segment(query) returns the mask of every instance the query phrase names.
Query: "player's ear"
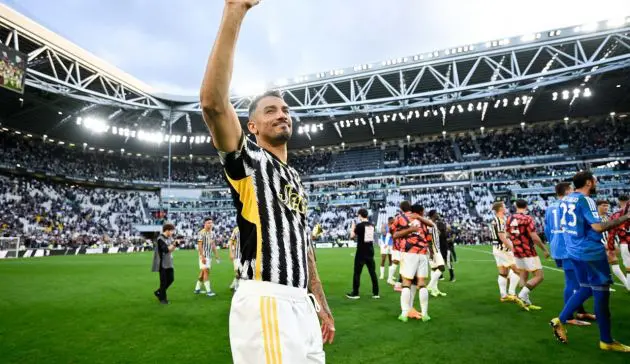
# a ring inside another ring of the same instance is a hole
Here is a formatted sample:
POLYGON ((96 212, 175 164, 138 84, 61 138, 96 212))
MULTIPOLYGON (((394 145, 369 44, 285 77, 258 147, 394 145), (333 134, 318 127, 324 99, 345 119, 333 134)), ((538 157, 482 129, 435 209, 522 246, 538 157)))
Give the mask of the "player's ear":
POLYGON ((254 121, 250 119, 247 124, 247 127, 250 133, 256 135, 258 135, 258 130, 254 121))

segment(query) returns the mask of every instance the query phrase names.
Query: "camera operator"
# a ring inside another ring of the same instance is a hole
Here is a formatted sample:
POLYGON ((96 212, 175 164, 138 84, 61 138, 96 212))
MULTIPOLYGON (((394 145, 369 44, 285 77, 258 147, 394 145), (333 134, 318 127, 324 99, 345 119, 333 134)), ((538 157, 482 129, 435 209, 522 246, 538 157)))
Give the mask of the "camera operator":
POLYGON ((165 223, 162 228, 162 232, 157 239, 157 242, 154 249, 152 272, 159 272, 160 282, 160 288, 153 293, 157 297, 161 304, 168 304, 167 295, 167 290, 174 280, 174 270, 172 252, 176 249, 180 242, 177 240, 173 241, 173 235, 175 231, 175 226, 170 223, 165 223))

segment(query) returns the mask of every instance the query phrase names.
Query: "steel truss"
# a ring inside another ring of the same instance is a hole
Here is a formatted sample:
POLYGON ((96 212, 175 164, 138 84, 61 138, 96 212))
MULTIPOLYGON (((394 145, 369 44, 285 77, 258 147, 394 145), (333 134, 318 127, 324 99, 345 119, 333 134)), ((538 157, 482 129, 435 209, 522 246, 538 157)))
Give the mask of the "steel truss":
MULTIPOLYGON (((318 117, 350 115, 360 113, 372 113, 422 107, 497 96, 509 93, 534 89, 575 79, 588 74, 599 74, 630 66, 630 27, 560 38, 552 38, 530 43, 488 49, 480 52, 441 58, 430 61, 403 64, 384 69, 363 71, 348 75, 281 88, 285 99, 297 117, 318 117)), ((233 97, 232 102, 240 116, 245 116, 252 97, 233 97)), ((181 111, 200 112, 199 102, 179 107, 181 111)))
POLYGON ((28 65, 26 77, 26 85, 50 92, 97 104, 118 106, 135 109, 168 109, 166 105, 154 97, 122 81, 93 65, 74 56, 70 53, 54 45, 36 34, 22 28, 0 17, 0 34, 8 34, 5 39, 0 39, 1 43, 24 53, 28 55, 28 65))

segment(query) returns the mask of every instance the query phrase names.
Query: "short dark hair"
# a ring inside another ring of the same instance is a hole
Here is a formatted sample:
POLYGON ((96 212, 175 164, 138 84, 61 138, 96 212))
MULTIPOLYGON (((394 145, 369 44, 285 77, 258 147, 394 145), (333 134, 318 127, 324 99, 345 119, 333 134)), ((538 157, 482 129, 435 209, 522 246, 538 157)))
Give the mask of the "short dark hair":
POLYGON ((363 208, 362 208, 358 210, 358 215, 363 218, 367 218, 368 217, 368 213, 367 209, 363 208))
POLYGON ((527 208, 528 204, 528 202, 526 200, 522 199, 517 199, 515 203, 517 208, 522 209, 527 208))
POLYGON ((205 223, 209 221, 213 221, 213 218, 211 217, 206 217, 205 219, 204 217, 203 223, 205 226, 205 223))
POLYGON ((609 201, 605 200, 597 200, 596 202, 596 206, 604 205, 608 204, 608 205, 610 204, 609 201))
POLYGON ((571 184, 568 182, 559 182, 555 187, 555 191, 557 196, 561 197, 566 195, 568 190, 570 189, 571 184))
POLYGON ((260 101, 261 100, 266 97, 272 97, 283 98, 281 93, 277 90, 269 90, 260 95, 255 97, 251 102, 248 109, 248 115, 250 119, 257 108, 260 101))
POLYGON ((581 171, 574 175, 573 180, 574 187, 577 189, 583 188, 586 184, 589 180, 590 181, 594 179, 593 173, 589 171, 581 171))
POLYGON ((618 199, 620 202, 629 201, 630 199, 628 195, 620 195, 618 198, 618 199))
POLYGON ((394 220, 394 217, 389 217, 388 220, 388 222, 390 222, 394 220))
POLYGON ((400 208, 403 212, 407 212, 411 211, 411 204, 410 202, 405 200, 400 203, 400 208))
POLYGON ((502 201, 497 201, 492 204, 492 210, 496 212, 498 212, 502 206, 503 208, 504 206, 504 202, 502 201))
POLYGON ((171 231, 177 230, 174 224, 168 222, 164 224, 162 228, 162 232, 171 231))
POLYGON ((419 204, 415 204, 413 205, 412 205, 411 209, 413 213, 422 214, 424 211, 425 210, 423 206, 419 204))
POLYGON ((438 217, 435 215, 439 215, 438 214, 437 210, 433 209, 434 210, 430 210, 428 216, 431 218, 435 216, 438 217))

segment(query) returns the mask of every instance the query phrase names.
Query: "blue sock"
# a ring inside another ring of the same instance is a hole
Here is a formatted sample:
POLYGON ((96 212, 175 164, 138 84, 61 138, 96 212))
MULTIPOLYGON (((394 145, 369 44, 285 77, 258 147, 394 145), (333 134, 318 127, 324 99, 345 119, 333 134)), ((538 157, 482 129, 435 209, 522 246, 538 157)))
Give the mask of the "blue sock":
POLYGON ((564 300, 564 304, 566 305, 571 297, 573 296, 575 289, 571 275, 572 272, 565 271, 565 285, 563 294, 564 300))
POLYGON ((581 287, 576 293, 572 295, 568 302, 565 305, 559 317, 561 322, 564 323, 573 318, 574 313, 587 299, 593 295, 593 290, 589 287, 581 287))
POLYGON ((610 295, 609 286, 601 286, 594 290, 593 289, 594 302, 594 306, 600 333, 600 341, 611 344, 613 341, 611 331, 611 323, 609 301, 610 295))

